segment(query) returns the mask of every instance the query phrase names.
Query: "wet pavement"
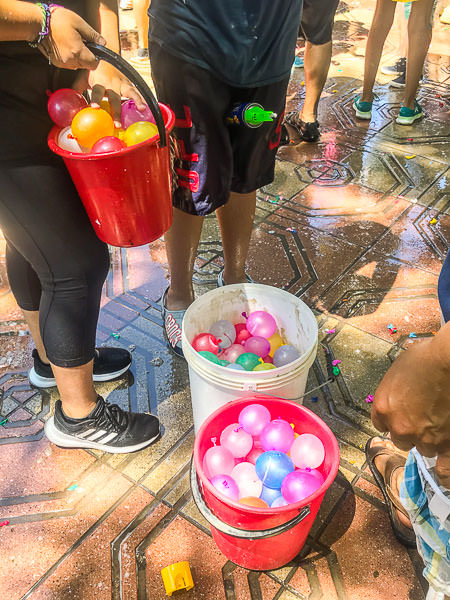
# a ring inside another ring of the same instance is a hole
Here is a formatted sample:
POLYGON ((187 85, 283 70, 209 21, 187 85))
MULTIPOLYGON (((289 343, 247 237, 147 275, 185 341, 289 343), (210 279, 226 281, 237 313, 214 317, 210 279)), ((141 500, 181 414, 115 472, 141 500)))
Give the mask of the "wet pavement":
MULTIPOLYGON (((158 300, 167 283, 167 265, 163 241, 131 250, 111 248, 112 266, 104 291, 97 341, 133 350, 133 367, 127 378, 98 386, 99 393, 126 408, 157 413, 165 429, 161 442, 134 455, 114 456, 94 451, 64 450, 51 445, 42 434, 57 395, 55 390, 40 392, 31 388, 26 377, 32 345, 24 320, 8 288, 2 242, 0 264, 0 416, 8 420, 0 429, 0 521, 10 521, 0 528, 0 598, 41 600, 164 600, 161 568, 184 559, 190 562, 196 587, 173 597, 195 600, 319 600, 424 600, 427 587, 421 577, 421 562, 416 552, 403 548, 392 534, 385 503, 365 464, 364 445, 373 432, 366 400, 399 352, 433 334, 440 325, 437 278, 450 240, 449 149, 450 62, 445 50, 448 27, 437 22, 419 98, 427 116, 411 128, 394 124, 402 92, 388 87, 389 78, 380 74, 376 91, 379 96, 371 123, 355 120, 351 103, 361 84, 364 47, 375 2, 342 2, 336 20, 333 62, 320 106, 321 138, 317 144, 293 143, 279 151, 275 183, 260 191, 248 266, 252 279, 288 290, 308 303, 316 312, 321 338, 341 361, 341 376, 304 403, 328 423, 340 441, 341 457, 340 473, 327 494, 302 554, 287 567, 268 573, 249 572, 231 563, 217 550, 206 523, 193 504, 187 478, 194 439, 187 368, 164 344, 158 300)), ((195 275, 198 294, 213 288, 223 261, 217 222, 213 216, 206 220, 195 275)), ((304 69, 295 69, 289 89, 287 110, 302 106, 304 69)), ((124 13, 122 22, 125 57, 132 57, 136 42, 131 13, 124 13)), ((325 380, 322 351, 310 372, 308 389, 325 380)), ((392 64, 394 45, 388 42, 383 64, 392 64)))

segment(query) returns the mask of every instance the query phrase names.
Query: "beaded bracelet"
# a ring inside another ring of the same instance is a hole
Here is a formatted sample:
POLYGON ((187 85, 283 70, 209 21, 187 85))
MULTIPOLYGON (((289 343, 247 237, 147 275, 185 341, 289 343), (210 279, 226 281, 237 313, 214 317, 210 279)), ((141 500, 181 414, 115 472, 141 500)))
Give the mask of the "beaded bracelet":
POLYGON ((51 11, 49 5, 41 3, 35 3, 42 11, 43 15, 43 19, 41 29, 37 37, 33 42, 29 42, 29 44, 32 48, 36 48, 49 33, 50 20, 51 16, 51 11))

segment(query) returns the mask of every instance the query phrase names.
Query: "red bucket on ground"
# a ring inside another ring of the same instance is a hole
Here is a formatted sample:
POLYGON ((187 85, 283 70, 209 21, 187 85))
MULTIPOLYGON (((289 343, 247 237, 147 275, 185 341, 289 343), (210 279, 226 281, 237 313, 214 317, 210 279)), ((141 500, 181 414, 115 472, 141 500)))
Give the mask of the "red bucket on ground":
POLYGON ((335 437, 329 428, 318 416, 308 409, 291 401, 265 396, 255 396, 240 399, 229 403, 217 410, 203 423, 196 437, 191 475, 191 486, 194 499, 200 511, 210 524, 213 537, 218 547, 227 558, 238 565, 253 570, 270 570, 278 568, 288 563, 300 552, 313 523, 326 491, 335 479, 338 470, 340 454, 338 444, 335 437), (203 457, 212 444, 211 438, 219 438, 223 429, 230 424, 237 422, 239 414, 244 407, 254 403, 262 404, 269 410, 273 419, 282 418, 295 425, 295 432, 299 434, 309 432, 320 438, 325 447, 325 458, 320 470, 325 478, 321 487, 309 497, 297 503, 277 508, 258 508, 247 506, 234 502, 223 496, 212 486, 203 470, 203 457))
MULTIPOLYGON (((170 159, 170 146, 160 147, 158 134, 142 143, 113 152, 101 154, 84 154, 72 153, 61 148, 57 143, 60 130, 57 126, 49 133, 48 142, 50 149, 64 160, 96 233, 101 240, 113 246, 126 247, 140 246, 156 240, 170 228, 172 221, 172 209, 170 159)), ((166 132, 170 134, 176 118, 170 108, 160 103, 159 105, 164 121, 166 132)))

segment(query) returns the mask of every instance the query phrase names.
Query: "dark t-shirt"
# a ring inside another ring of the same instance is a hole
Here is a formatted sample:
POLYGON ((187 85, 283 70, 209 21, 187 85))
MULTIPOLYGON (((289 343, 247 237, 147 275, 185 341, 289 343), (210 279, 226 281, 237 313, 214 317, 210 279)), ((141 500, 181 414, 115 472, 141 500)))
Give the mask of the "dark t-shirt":
MULTIPOLYGON (((62 87, 70 87, 76 76, 76 71, 58 69, 48 64, 47 60, 38 49, 31 48, 26 42, 0 42, 0 160, 25 157, 47 152, 47 136, 52 124, 47 112, 48 91, 53 91, 62 87)), ((85 0, 58 0, 58 4, 74 11, 85 17, 85 0)))
POLYGON ((180 58, 209 70, 218 78, 234 86, 241 87, 254 87, 278 81, 288 76, 294 59, 294 52, 302 11, 302 0, 152 0, 149 10, 150 24, 150 39, 180 58))

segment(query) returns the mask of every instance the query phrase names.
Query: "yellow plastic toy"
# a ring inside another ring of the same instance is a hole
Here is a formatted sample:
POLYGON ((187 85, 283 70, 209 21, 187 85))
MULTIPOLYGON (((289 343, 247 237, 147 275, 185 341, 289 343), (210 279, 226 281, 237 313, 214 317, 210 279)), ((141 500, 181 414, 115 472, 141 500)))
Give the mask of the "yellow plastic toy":
POLYGON ((161 574, 167 595, 172 596, 173 592, 184 589, 189 590, 193 588, 194 584, 188 561, 183 561, 168 566, 161 570, 161 574))

